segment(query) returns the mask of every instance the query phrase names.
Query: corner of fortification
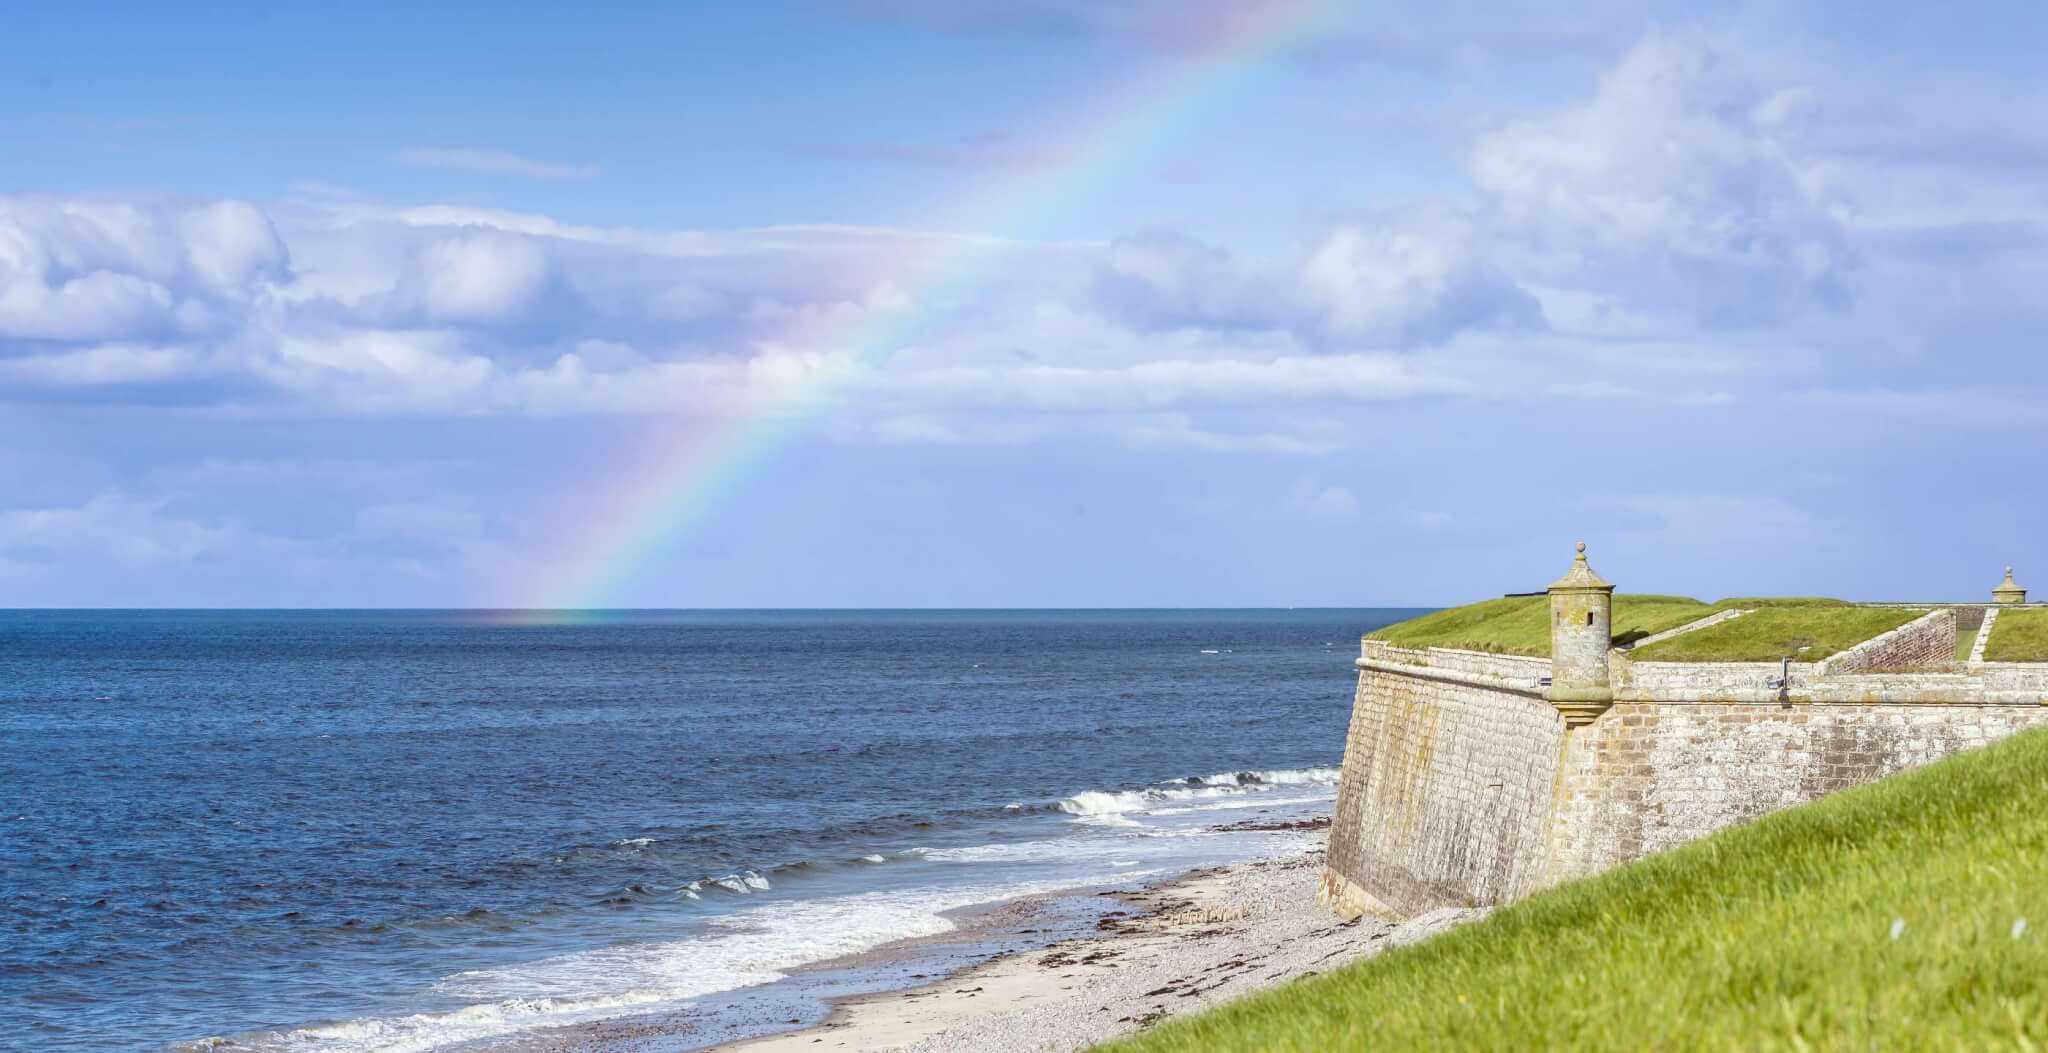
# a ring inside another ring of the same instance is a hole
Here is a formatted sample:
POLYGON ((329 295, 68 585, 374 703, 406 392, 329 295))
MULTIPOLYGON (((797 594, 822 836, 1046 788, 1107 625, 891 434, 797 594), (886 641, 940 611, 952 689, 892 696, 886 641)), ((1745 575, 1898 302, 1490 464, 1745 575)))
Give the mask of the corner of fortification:
MULTIPOLYGON (((1922 612, 1896 628, 1821 660, 1646 662, 1612 643, 1614 586, 1591 571, 1581 543, 1569 571, 1547 589, 1552 654, 1538 657, 1439 647, 1411 648, 1376 639, 1364 642, 1319 900, 1343 916, 1417 914, 1440 907, 1492 906, 1722 829, 2048 722, 2048 663, 1986 662, 1983 646, 2000 608, 2025 603, 2009 572, 1989 604, 1874 604, 1922 612), (1972 661, 1955 660, 1958 629, 1965 625, 1978 633, 1972 661)), ((1700 632, 1749 612, 1724 609, 1650 639, 1700 632)))

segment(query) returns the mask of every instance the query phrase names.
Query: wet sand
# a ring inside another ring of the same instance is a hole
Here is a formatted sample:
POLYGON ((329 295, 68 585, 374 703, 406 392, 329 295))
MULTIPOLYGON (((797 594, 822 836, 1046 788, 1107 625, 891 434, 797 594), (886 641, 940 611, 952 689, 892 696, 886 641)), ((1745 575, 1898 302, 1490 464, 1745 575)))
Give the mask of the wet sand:
POLYGON ((1124 906, 1101 920, 1099 932, 1030 952, 1012 953, 919 988, 843 998, 822 1025, 721 1047, 730 1053, 794 1053, 798 1051, 1062 1051, 1078 1049, 1189 1012, 1431 935, 1479 912, 1442 911, 1398 924, 1366 918, 1343 923, 1313 900, 1322 853, 1318 852, 1204 871, 1119 897, 1124 906))
POLYGON ((1322 854, 1320 821, 1303 825, 1302 849, 1285 856, 1195 872, 1130 891, 1079 890, 1016 899, 956 912, 954 932, 891 943, 860 954, 807 967, 780 984, 717 995, 675 1012, 605 1021, 464 1047, 494 1053, 674 1053, 710 1049, 726 1053, 774 1053, 903 1050, 1037 1053, 1076 1050, 1190 1012, 1425 937, 1481 913, 1448 909, 1399 923, 1366 918, 1343 922, 1314 901, 1322 854))

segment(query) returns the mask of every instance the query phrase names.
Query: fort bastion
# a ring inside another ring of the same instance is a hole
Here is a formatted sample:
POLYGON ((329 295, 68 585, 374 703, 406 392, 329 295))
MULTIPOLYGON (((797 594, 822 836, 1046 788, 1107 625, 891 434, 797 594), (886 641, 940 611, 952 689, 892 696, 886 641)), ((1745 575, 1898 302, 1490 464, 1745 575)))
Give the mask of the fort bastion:
POLYGON ((1365 638, 1320 897, 1341 914, 1411 914, 1437 907, 1497 904, 1796 804, 1980 745, 2048 720, 2048 660, 1995 660, 2024 620, 2048 617, 2007 574, 1988 603, 1846 604, 1788 613, 1766 601, 1727 601, 1711 606, 1678 597, 1636 597, 1636 607, 1680 622, 1656 632, 1617 635, 1615 588, 1591 569, 1582 544, 1567 573, 1543 593, 1488 602, 1541 638, 1534 619, 1548 616, 1548 648, 1419 644, 1382 632, 1365 638), (1840 647, 1786 645, 1776 660, 1759 660, 1756 627, 1801 620, 1890 628, 1840 647), (1730 647, 1735 661, 1713 652, 1716 639, 1746 640, 1751 653, 1730 647), (2002 614, 2011 631, 1994 638, 2002 614))

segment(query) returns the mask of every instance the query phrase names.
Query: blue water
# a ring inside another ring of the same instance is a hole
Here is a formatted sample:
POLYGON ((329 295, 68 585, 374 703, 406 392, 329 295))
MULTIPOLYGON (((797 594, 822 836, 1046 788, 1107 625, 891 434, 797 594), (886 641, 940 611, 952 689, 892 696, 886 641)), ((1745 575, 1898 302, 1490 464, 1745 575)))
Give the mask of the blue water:
POLYGON ((1286 834, 1218 831, 1234 817, 1326 812, 1347 715, 1357 635, 1411 611, 1314 610, 1185 612, 626 612, 576 624, 524 624, 479 612, 0 612, 0 1046, 58 1050, 152 1049, 217 1036, 231 1049, 420 1049, 660 1008, 781 978, 800 964, 947 927, 942 910, 1030 891, 1132 880, 1269 850, 1286 834))

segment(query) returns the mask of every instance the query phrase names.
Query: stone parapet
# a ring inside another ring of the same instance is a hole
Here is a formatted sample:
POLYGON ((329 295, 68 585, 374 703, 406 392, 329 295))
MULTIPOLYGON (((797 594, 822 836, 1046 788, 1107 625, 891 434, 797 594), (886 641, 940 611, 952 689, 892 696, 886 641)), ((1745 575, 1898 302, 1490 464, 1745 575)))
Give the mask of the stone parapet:
POLYGON ((1634 662, 1617 651, 1614 676, 1617 700, 1671 702, 1776 701, 1787 691, 1795 695, 1806 690, 1817 669, 1814 663, 1793 662, 1787 667, 1775 662, 1634 662), (1782 687, 1772 682, 1780 678, 1782 669, 1788 683, 1782 687))
POLYGON ((1359 674, 1321 897, 1341 913, 1410 914, 1434 908, 1502 903, 1556 881, 1584 874, 2048 721, 2048 663, 1954 663, 1954 614, 1943 608, 1853 650, 1861 653, 1839 663, 1637 663, 1618 650, 1610 658, 1614 706, 1576 728, 1543 696, 1544 659, 1438 648, 1411 649, 1366 640, 1357 663, 1359 674), (1943 639, 1943 671, 1880 668, 1929 660, 1943 639))
POLYGON ((1899 627, 1828 657, 1820 663, 1820 676, 1851 674, 1875 671, 1925 669, 1953 664, 1957 635, 1957 619, 1952 609, 1937 609, 1899 627))
POLYGON ((1995 608, 1984 611, 1974 639, 1968 661, 1973 664, 1984 663, 1987 646, 1996 622, 1998 612, 1995 608))

